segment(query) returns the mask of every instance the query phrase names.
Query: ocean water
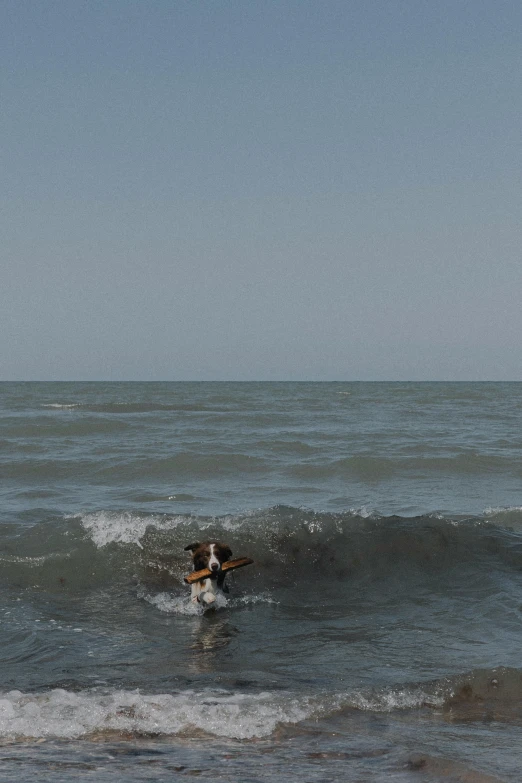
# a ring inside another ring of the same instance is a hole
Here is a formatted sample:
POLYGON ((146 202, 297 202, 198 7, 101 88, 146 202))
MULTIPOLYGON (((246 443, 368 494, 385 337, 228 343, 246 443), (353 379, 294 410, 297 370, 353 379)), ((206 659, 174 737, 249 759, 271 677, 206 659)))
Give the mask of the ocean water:
POLYGON ((230 781, 461 781, 489 783, 522 779, 522 383, 1 383, 0 388, 0 618, 2 627, 0 702, 0 780, 77 781, 173 781, 196 777, 230 781), (183 577, 191 568, 185 544, 214 537, 227 541, 236 556, 251 555, 256 563, 229 576, 230 592, 216 610, 205 612, 191 605, 183 577))

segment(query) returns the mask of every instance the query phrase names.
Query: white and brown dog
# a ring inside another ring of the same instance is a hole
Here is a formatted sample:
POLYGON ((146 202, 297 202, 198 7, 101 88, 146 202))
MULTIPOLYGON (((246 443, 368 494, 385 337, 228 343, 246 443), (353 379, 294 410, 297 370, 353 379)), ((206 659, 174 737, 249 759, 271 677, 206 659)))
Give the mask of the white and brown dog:
POLYGON ((192 583, 191 588, 191 600, 195 603, 200 603, 207 606, 214 603, 218 594, 228 592, 225 582, 226 573, 222 571, 222 564, 228 561, 232 555, 232 551, 228 545, 215 541, 208 541, 203 543, 197 542, 188 545, 183 549, 192 553, 194 572, 207 568, 211 571, 212 575, 204 580, 192 583))

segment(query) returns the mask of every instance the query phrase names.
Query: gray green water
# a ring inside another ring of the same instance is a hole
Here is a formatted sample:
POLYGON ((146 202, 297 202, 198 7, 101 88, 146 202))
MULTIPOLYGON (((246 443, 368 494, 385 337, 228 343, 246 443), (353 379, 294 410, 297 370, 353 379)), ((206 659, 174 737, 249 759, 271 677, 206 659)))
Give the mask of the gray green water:
POLYGON ((75 780, 79 779, 174 780, 198 775, 226 780, 374 781, 519 780, 522 679, 520 648, 522 629, 522 384, 244 383, 5 383, 0 384, 1 596, 0 779, 75 780), (256 564, 235 574, 226 603, 204 615, 188 603, 186 542, 209 537, 226 539, 236 555, 251 555, 256 564))

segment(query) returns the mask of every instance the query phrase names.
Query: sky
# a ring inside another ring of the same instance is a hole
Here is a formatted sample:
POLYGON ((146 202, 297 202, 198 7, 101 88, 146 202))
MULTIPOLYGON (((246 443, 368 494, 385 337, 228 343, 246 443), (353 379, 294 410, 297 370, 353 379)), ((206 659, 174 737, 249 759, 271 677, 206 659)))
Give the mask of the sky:
POLYGON ((0 380, 522 380, 522 166, 522 4, 517 0, 79 0, 2 0, 0 7, 1 170, 0 207, 0 380))

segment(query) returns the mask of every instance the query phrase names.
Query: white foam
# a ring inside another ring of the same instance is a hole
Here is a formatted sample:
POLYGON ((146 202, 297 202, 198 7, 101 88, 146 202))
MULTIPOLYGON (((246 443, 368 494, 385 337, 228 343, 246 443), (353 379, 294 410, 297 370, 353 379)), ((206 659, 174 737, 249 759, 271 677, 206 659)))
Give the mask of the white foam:
POLYGON ((232 608, 237 606, 256 605, 262 603, 278 605, 280 603, 272 598, 268 592, 250 595, 246 595, 236 598, 228 599, 228 605, 232 608))
POLYGON ((512 506, 510 507, 487 507, 484 511, 485 516, 494 516, 506 514, 522 513, 522 506, 512 506))
MULTIPOLYGON (((192 602, 188 593, 185 597, 175 596, 167 592, 164 592, 153 595, 142 593, 138 596, 155 607, 160 611, 167 614, 173 614, 199 616, 204 613, 205 609, 200 604, 192 602)), ((220 609, 227 608, 232 609, 250 605, 254 605, 262 603, 273 604, 278 604, 268 593, 263 593, 252 595, 246 595, 235 598, 228 597, 219 592, 216 598, 216 602, 212 605, 212 609, 220 609)))
POLYGON ((90 536, 97 547, 102 547, 112 543, 128 543, 135 544, 141 547, 141 540, 150 526, 160 530, 171 530, 186 520, 181 517, 167 517, 159 515, 151 515, 143 516, 127 512, 113 512, 101 511, 93 513, 84 514, 81 518, 83 526, 90 536))
POLYGON ((376 511, 369 509, 365 506, 350 510, 350 513, 356 516, 358 516, 364 519, 376 518, 380 517, 379 516, 376 511))
POLYGON ((61 409, 71 409, 81 407, 81 403, 68 404, 54 403, 51 403, 47 404, 42 404, 42 407, 48 408, 61 409))
MULTIPOLYGON (((255 517, 259 514, 259 510, 249 510, 240 515, 229 515, 220 519, 220 523, 226 532, 236 532, 240 530, 245 526, 248 526, 255 517)), ((266 528, 267 530, 269 526, 265 520, 266 528)))
POLYGON ((199 692, 190 690, 173 694, 143 694, 138 691, 85 691, 77 693, 57 689, 45 693, 27 694, 16 691, 0 694, 0 737, 52 737, 73 739, 99 732, 110 731, 141 734, 146 733, 172 735, 198 730, 221 737, 244 739, 269 736, 280 723, 296 723, 309 717, 315 711, 311 699, 298 698, 292 694, 263 692, 258 694, 232 693, 220 690, 211 690, 199 692))
POLYGON ((512 506, 510 507, 489 507, 484 510, 485 522, 499 525, 516 532, 520 532, 522 525, 522 506, 512 506))
POLYGON ((420 689, 409 689, 384 689, 370 693, 361 693, 353 694, 349 699, 351 705, 359 709, 375 712, 390 712, 396 710, 414 709, 428 705, 432 707, 442 706, 444 702, 444 696, 442 693, 432 694, 427 693, 420 689))
POLYGON ((160 611, 167 614, 172 614, 198 616, 202 615, 205 611, 203 606, 196 602, 192 602, 189 594, 183 598, 179 596, 175 597, 171 594, 165 592, 154 595, 143 594, 141 597, 147 602, 155 607, 160 611))
MULTIPOLYGON (((131 512, 120 512, 98 511, 100 512, 86 513, 81 515, 82 526, 90 535, 96 546, 101 547, 111 543, 132 543, 142 547, 141 541, 149 527, 164 531, 171 530, 188 523, 187 516, 176 516, 136 514, 131 512)), ((216 522, 210 517, 207 521, 198 518, 198 528, 202 531, 216 522)))

